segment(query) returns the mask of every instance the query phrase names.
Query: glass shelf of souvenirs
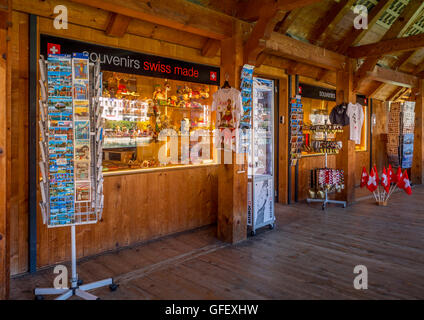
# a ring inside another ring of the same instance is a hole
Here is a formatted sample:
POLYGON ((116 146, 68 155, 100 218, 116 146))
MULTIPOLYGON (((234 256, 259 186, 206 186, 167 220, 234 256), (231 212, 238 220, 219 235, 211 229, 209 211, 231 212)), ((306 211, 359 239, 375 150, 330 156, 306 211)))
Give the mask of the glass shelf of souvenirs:
MULTIPOLYGON (((104 171, 121 171, 135 169, 176 167, 180 164, 160 164, 158 160, 160 148, 168 142, 158 138, 162 130, 173 130, 173 134, 178 136, 179 150, 184 138, 195 132, 199 139, 210 140, 211 155, 213 152, 213 135, 215 114, 211 111, 212 95, 219 87, 193 83, 135 75, 131 75, 104 71, 103 76, 103 96, 100 101, 103 108, 104 128, 104 171)), ((195 142, 189 140, 189 151, 195 142)), ((212 159, 205 159, 201 161, 212 161, 212 159)))

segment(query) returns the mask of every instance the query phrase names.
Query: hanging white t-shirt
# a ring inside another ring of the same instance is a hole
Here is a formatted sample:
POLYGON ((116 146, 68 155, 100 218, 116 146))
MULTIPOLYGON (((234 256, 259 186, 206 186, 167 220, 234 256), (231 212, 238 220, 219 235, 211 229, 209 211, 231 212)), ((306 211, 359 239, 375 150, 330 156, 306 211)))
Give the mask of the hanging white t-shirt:
POLYGON ((219 128, 225 127, 230 128, 234 128, 238 127, 238 125, 242 108, 242 103, 241 92, 234 88, 223 88, 214 93, 213 96, 212 111, 217 111, 216 122, 216 127, 219 128))
POLYGON ((359 104, 355 104, 349 103, 348 106, 346 114, 348 115, 350 124, 350 140, 354 140, 356 144, 360 144, 361 142, 361 136, 362 128, 364 121, 364 117, 363 106, 359 104))

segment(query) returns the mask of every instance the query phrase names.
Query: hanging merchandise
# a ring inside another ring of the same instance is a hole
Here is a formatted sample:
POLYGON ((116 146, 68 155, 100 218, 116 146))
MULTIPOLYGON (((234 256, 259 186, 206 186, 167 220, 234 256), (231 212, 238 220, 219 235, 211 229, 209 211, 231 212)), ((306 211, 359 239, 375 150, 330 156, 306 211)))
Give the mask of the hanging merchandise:
POLYGON ((331 124, 335 124, 345 126, 349 125, 349 117, 347 113, 348 108, 347 104, 343 103, 334 107, 331 112, 329 117, 331 124))
POLYGON ((349 118, 350 130, 350 140, 354 140, 356 144, 361 144, 361 136, 362 128, 364 121, 364 117, 363 106, 358 103, 354 104, 350 103, 348 105, 346 114, 347 114, 349 118))
POLYGON ((303 130, 302 132, 303 124, 303 107, 301 101, 301 96, 296 94, 296 97, 291 99, 290 122, 291 138, 290 142, 291 146, 290 159, 291 166, 295 166, 298 160, 301 156, 302 147, 303 143, 303 130))
POLYGON ((343 170, 333 169, 327 167, 328 159, 328 154, 338 153, 342 146, 342 142, 338 141, 328 141, 328 139, 334 139, 337 132, 343 132, 343 129, 341 125, 327 125, 310 126, 309 131, 323 134, 323 140, 319 142, 325 157, 325 168, 316 169, 311 171, 311 177, 309 195, 306 202, 322 202, 322 210, 326 208, 327 203, 341 204, 346 208, 346 202, 344 201, 332 200, 328 198, 328 194, 335 191, 340 192, 345 188, 344 181, 344 174, 343 170))
POLYGON ((389 163, 395 167, 408 168, 412 167, 413 154, 414 138, 415 102, 408 101, 403 103, 391 103, 390 108, 388 130, 387 151, 389 163))
POLYGON ((254 66, 248 65, 247 64, 243 66, 241 73, 241 85, 240 85, 242 100, 242 113, 240 117, 240 127, 239 148, 238 153, 243 154, 249 154, 251 146, 250 139, 251 141, 251 130, 252 104, 252 96, 253 74, 254 66))
POLYGON ((234 88, 230 87, 223 87, 213 94, 213 99, 212 110, 217 112, 217 120, 216 127, 220 129, 227 129, 225 128, 233 129, 237 128, 239 124, 242 107, 242 100, 240 91, 234 88))

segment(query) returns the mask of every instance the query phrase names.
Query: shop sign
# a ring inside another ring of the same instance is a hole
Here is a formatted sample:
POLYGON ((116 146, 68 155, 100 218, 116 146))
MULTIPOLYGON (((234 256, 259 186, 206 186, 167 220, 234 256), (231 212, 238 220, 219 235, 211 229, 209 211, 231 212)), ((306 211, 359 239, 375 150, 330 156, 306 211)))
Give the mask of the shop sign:
POLYGON ((219 85, 220 81, 220 69, 216 67, 193 63, 167 58, 99 45, 73 40, 45 35, 40 35, 40 52, 45 58, 49 54, 71 54, 75 52, 82 52, 88 54, 91 62, 96 62, 100 59, 102 70, 156 77, 214 85, 219 85))
POLYGON ((303 97, 315 99, 332 101, 336 101, 336 90, 331 89, 322 87, 314 86, 302 83, 300 83, 299 86, 299 92, 301 95, 303 97))
MULTIPOLYGON (((336 101, 336 90, 327 88, 310 85, 304 83, 300 83, 299 86, 299 94, 303 97, 321 100, 336 101)), ((367 102, 367 98, 363 95, 357 95, 356 97, 357 101, 356 102, 364 106, 368 104, 367 102)))

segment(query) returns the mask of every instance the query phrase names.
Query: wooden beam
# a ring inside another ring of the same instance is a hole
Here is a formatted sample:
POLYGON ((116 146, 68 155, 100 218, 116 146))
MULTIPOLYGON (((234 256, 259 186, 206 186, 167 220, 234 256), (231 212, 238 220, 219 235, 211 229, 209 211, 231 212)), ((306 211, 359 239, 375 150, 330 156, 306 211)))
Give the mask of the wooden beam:
POLYGON ((397 87, 386 99, 386 101, 393 101, 397 100, 395 98, 404 90, 406 89, 403 87, 397 87))
POLYGON ((301 12, 301 9, 296 9, 287 13, 283 20, 278 24, 277 25, 275 31, 281 33, 281 34, 285 34, 289 31, 288 30, 293 23, 298 17, 300 12, 301 12))
MULTIPOLYGON (((355 185, 356 163, 355 142, 350 139, 350 133, 349 126, 345 126, 342 133, 337 134, 337 140, 342 141, 343 148, 336 157, 336 165, 338 169, 342 169, 344 172, 344 180, 345 188, 339 196, 342 200, 347 201, 348 205, 354 202, 355 198, 355 185)), ((356 97, 353 91, 353 69, 354 61, 348 58, 344 68, 337 71, 336 90, 336 103, 339 104, 349 102, 356 103, 356 97)))
POLYGON ((127 0, 123 1, 107 0, 72 0, 70 1, 101 9, 133 18, 150 22, 156 24, 178 29, 206 37, 220 40, 232 37, 232 28, 233 18, 223 13, 209 9, 185 0, 159 0, 155 1, 145 0, 127 0))
POLYGON ((374 86, 367 94, 367 97, 372 98, 374 98, 379 91, 387 84, 383 83, 376 82, 375 88, 374 86))
POLYGON ((256 65, 256 60, 259 54, 262 53, 265 47, 265 42, 270 38, 273 31, 277 23, 284 17, 285 13, 284 11, 277 9, 276 4, 272 7, 265 7, 261 10, 260 17, 253 29, 249 37, 244 46, 244 61, 249 64, 256 65))
POLYGON ((348 48, 347 55, 352 58, 361 58, 373 56, 381 56, 395 52, 409 51, 419 49, 424 47, 424 34, 413 35, 413 36, 398 38, 387 40, 383 40, 379 42, 348 48))
POLYGON ((126 32, 130 22, 133 18, 119 14, 114 13, 110 13, 109 21, 108 22, 105 33, 109 36, 118 37, 123 37, 126 32))
POLYGON ((390 6, 394 0, 380 0, 375 7, 372 8, 368 16, 368 29, 357 29, 353 26, 349 32, 339 43, 333 46, 329 48, 336 50, 335 51, 340 53, 345 54, 347 50, 350 46, 354 45, 361 41, 366 34, 374 25, 378 21, 382 15, 390 6))
POLYGON ((221 46, 221 45, 220 41, 214 39, 208 38, 206 41, 204 46, 203 47, 201 52, 203 56, 208 57, 213 57, 217 55, 221 46))
POLYGON ((380 81, 381 82, 404 87, 411 88, 417 87, 419 78, 413 75, 396 71, 389 69, 376 66, 373 71, 367 72, 366 78, 372 80, 380 81))
MULTIPOLYGON (((417 0, 411 0, 408 4, 403 10, 396 20, 389 29, 384 35, 381 41, 392 39, 402 36, 405 31, 410 25, 412 20, 414 20, 421 11, 424 6, 424 2, 417 0)), ((371 71, 375 66, 380 58, 380 56, 374 56, 366 59, 357 72, 356 71, 354 86, 354 91, 358 88, 367 75, 367 72, 371 71)))
POLYGON ((252 22, 258 20, 260 17, 260 11, 265 7, 275 7, 280 10, 287 11, 291 11, 300 8, 322 1, 323 0, 251 0, 247 1, 239 1, 236 16, 241 19, 252 22))
POLYGON ((409 52, 405 52, 400 55, 396 61, 396 62, 391 65, 391 67, 393 70, 397 70, 403 67, 412 56, 414 55, 415 51, 411 51, 409 52))
POLYGON ((356 0, 341 0, 338 2, 333 2, 329 10, 320 18, 312 29, 311 33, 307 39, 313 44, 315 44, 320 40, 326 39, 332 32, 336 26, 340 21, 349 11, 356 0))
POLYGON ((276 55, 322 68, 330 70, 335 70, 342 69, 344 66, 346 61, 346 57, 342 55, 311 44, 300 41, 278 33, 273 32, 270 39, 265 42, 265 47, 264 51, 270 54, 276 55))
POLYGON ((424 128, 423 124, 424 120, 424 80, 420 78, 418 93, 416 97, 415 114, 414 144, 413 161, 413 165, 411 169, 411 179, 414 184, 424 184, 424 128))
POLYGON ((10 82, 11 78, 10 65, 10 56, 11 52, 8 37, 9 36, 8 23, 11 16, 11 5, 9 0, 6 4, 3 0, 2 4, 4 10, 0 10, 0 178, 0 269, 0 300, 8 298, 9 292, 10 270, 10 211, 8 202, 9 184, 9 172, 8 168, 10 156, 9 152, 10 146, 10 139, 9 129, 11 86, 10 82))

